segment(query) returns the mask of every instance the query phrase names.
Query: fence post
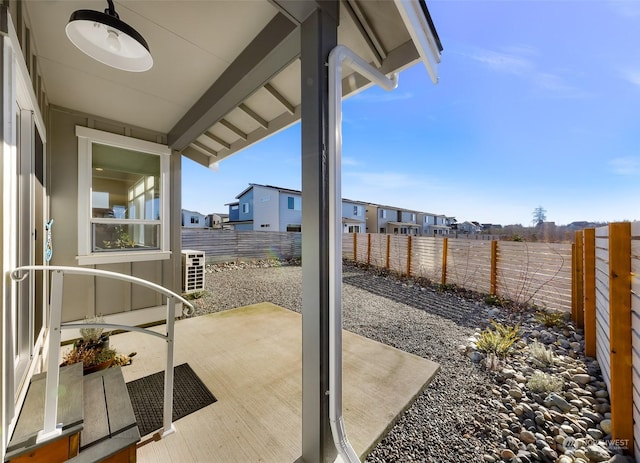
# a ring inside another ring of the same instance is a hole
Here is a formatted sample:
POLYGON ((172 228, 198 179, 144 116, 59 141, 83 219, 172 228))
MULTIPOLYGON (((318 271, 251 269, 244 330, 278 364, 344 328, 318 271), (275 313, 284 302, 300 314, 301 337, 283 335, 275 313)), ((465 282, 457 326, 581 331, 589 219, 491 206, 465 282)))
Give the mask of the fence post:
POLYGON ((610 390, 612 421, 612 439, 627 440, 627 448, 630 452, 634 448, 633 439, 633 417, 632 362, 631 291, 631 223, 609 223, 609 317, 611 385, 610 390))
POLYGON ((490 295, 497 295, 497 252, 498 242, 495 240, 491 240, 491 260, 490 283, 490 295))
POLYGON ((443 239, 442 260, 442 272, 441 283, 442 285, 446 285, 447 273, 447 262, 448 242, 448 238, 446 237, 444 238, 443 239))
POLYGON ((574 323, 577 322, 577 302, 576 297, 577 293, 576 262, 576 244, 572 242, 571 255, 571 319, 574 323))
POLYGON ((412 236, 408 234, 407 247, 407 257, 406 274, 409 279, 411 276, 411 268, 412 240, 412 236))
POLYGON ((367 266, 370 266, 371 252, 371 241, 372 237, 370 232, 368 235, 367 252, 367 266))
POLYGON ((584 285, 584 325, 585 347, 585 355, 591 357, 595 358, 596 354, 596 315, 595 266, 595 229, 584 229, 583 245, 584 261, 583 269, 584 285))
POLYGON ((353 233, 353 258, 354 262, 357 262, 357 233, 353 233))
POLYGON ((576 281, 576 325, 579 329, 584 327, 584 304, 583 269, 583 235, 582 231, 575 231, 575 241, 576 247, 575 251, 576 265, 575 269, 576 269, 575 275, 576 281))
POLYGON ((391 239, 391 235, 387 234, 386 237, 386 269, 389 270, 390 268, 390 255, 391 239))

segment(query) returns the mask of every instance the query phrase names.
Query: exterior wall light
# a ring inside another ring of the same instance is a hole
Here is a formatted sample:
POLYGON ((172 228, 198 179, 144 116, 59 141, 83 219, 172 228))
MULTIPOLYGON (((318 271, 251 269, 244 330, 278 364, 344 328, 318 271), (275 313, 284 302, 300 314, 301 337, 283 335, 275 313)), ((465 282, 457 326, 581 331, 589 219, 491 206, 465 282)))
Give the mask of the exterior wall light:
POLYGON ((108 8, 103 12, 91 10, 76 10, 71 16, 66 28, 66 33, 71 42, 79 49, 86 54, 99 62, 118 69, 134 72, 141 72, 149 70, 153 65, 153 59, 150 53, 148 44, 142 36, 133 28, 119 19, 112 0, 107 0, 108 8))

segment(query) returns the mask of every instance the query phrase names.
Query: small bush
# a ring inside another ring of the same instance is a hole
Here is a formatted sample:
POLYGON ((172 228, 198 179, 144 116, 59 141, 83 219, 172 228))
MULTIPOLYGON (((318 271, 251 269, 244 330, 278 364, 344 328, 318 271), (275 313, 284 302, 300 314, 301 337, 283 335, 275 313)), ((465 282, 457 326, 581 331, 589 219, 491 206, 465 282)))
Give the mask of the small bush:
POLYGON ((547 349, 545 345, 535 340, 529 347, 530 352, 533 358, 542 364, 549 365, 553 364, 554 358, 553 353, 551 349, 547 349))
POLYGON ((485 296, 484 301, 487 305, 499 307, 506 308, 511 305, 511 301, 510 300, 501 296, 496 295, 492 294, 488 294, 490 295, 485 296))
POLYGON ((547 327, 560 327, 565 324, 566 316, 564 312, 557 311, 545 309, 540 309, 536 311, 534 316, 537 322, 547 327))
POLYGON ((437 290, 439 292, 448 292, 455 291, 457 288, 456 284, 450 283, 441 284, 443 283, 439 284, 438 283, 437 290))
POLYGON ((519 339, 519 332, 520 328, 519 324, 514 326, 503 325, 492 320, 493 329, 488 328, 481 332, 476 343, 477 349, 488 354, 493 353, 501 357, 505 357, 511 353, 515 344, 519 339))
POLYGON ((536 371, 532 376, 527 383, 527 387, 532 391, 537 393, 546 392, 558 392, 562 390, 563 386, 563 381, 562 379, 546 373, 540 371, 536 371))
POLYGON ((208 293, 205 291, 198 291, 196 292, 183 294, 184 299, 188 300, 189 301, 199 299, 205 296, 208 293))

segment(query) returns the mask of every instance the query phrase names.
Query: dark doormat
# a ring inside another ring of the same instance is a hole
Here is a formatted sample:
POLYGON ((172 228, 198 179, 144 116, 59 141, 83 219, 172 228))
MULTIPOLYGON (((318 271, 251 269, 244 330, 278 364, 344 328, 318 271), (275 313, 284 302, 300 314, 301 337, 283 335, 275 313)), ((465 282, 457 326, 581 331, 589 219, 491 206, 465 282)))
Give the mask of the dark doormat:
MULTIPOLYGON (((157 373, 126 383, 141 436, 145 436, 163 427, 164 371, 157 373)), ((185 363, 174 367, 173 422, 204 407, 213 403, 217 400, 187 363, 185 363)))

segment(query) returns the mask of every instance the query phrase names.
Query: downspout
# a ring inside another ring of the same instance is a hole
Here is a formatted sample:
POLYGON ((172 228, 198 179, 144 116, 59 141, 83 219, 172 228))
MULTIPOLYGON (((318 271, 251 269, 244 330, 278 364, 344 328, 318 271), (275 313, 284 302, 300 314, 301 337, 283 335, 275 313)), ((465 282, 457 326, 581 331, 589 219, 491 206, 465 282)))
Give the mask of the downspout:
POLYGON ((391 90, 397 87, 397 73, 389 78, 370 65, 345 46, 339 45, 331 51, 329 58, 329 143, 328 151, 329 161, 329 218, 332 225, 329 230, 329 243, 335 243, 329 254, 329 307, 329 419, 334 442, 339 454, 335 462, 360 463, 359 458, 347 438, 342 413, 342 227, 341 214, 342 208, 341 185, 342 125, 342 66, 345 64, 363 76, 387 90, 391 90))

